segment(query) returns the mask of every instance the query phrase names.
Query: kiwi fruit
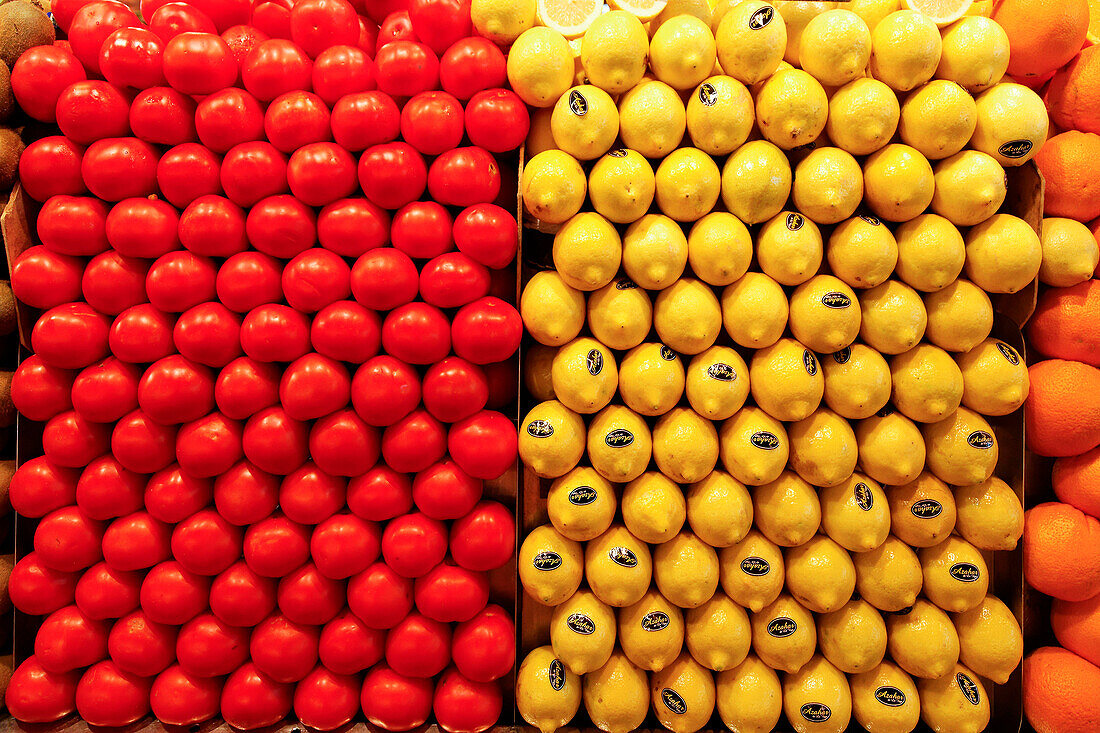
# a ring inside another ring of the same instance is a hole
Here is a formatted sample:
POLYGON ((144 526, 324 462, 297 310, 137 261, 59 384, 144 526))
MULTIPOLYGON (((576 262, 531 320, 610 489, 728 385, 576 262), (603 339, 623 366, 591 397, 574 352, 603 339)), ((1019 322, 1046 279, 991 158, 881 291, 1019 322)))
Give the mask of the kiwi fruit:
POLYGON ((16 104, 11 84, 9 68, 4 64, 0 62, 0 122, 7 121, 11 116, 15 108, 16 104))
POLYGON ((12 605, 8 591, 9 579, 15 563, 14 554, 8 554, 4 555, 0 555, 0 615, 6 614, 12 609, 12 605))
POLYGON ((0 128, 0 191, 10 191, 18 177, 18 163, 25 146, 20 136, 13 130, 5 128, 0 128))
POLYGON ((0 59, 10 70, 20 56, 28 49, 36 46, 53 44, 56 39, 54 25, 48 16, 40 8, 29 2, 8 2, 0 6, 0 59))
MULTIPOLYGON (((0 371, 0 428, 4 428, 9 427, 14 424, 16 416, 16 411, 11 398, 11 385, 14 372, 8 371, 0 371)), ((0 472, 0 481, 3 476, 0 472)))
POLYGON ((13 655, 0 656, 0 710, 3 710, 3 700, 6 695, 7 688, 13 673, 13 655))
POLYGON ((14 333, 18 325, 17 320, 16 303, 11 286, 10 281, 6 280, 0 280, 0 336, 5 336, 14 333))
POLYGON ((9 488, 12 477, 16 469, 15 460, 5 460, 0 462, 0 517, 5 516, 10 512, 11 508, 9 496, 9 488))

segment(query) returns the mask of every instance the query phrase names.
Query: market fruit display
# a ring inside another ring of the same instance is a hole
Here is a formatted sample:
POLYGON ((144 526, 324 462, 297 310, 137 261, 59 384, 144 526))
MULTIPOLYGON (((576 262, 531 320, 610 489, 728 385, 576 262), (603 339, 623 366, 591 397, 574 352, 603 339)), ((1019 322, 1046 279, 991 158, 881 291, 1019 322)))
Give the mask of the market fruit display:
POLYGON ((35 243, 11 262, 14 294, 34 312, 28 355, 12 379, 12 399, 25 418, 42 423, 42 455, 23 461, 11 482, 11 505, 36 522, 32 548, 11 569, 10 596, 17 610, 42 618, 32 653, 15 671, 5 699, 12 716, 27 723, 51 723, 75 712, 90 725, 121 727, 150 715, 169 725, 193 725, 218 717, 240 730, 271 726, 290 715, 311 729, 332 730, 362 716, 383 730, 409 730, 431 719, 447 731, 481 731, 498 722, 515 651, 508 584, 515 520, 501 477, 513 470, 517 455, 513 405, 522 322, 513 304, 518 230, 505 178, 528 127, 526 106, 505 84, 505 56, 494 43, 473 33, 468 3, 420 0, 385 13, 343 0, 233 2, 54 3, 54 18, 68 40, 55 42, 46 16, 22 1, 0 5, 0 31, 16 9, 40 14, 51 34, 10 58, 14 98, 27 115, 53 131, 31 142, 18 164, 24 195, 39 203, 35 243))

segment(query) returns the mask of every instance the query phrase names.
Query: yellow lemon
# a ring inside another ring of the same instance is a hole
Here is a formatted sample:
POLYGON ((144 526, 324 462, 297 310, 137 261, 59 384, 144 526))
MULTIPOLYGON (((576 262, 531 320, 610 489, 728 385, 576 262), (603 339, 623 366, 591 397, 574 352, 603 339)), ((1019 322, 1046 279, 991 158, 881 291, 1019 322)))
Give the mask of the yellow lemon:
POLYGON ((873 669, 850 677, 854 717, 859 724, 869 731, 889 732, 914 730, 920 721, 920 703, 917 688, 911 677, 891 661, 884 661, 873 669))
POLYGON ((749 348, 762 348, 773 345, 783 334, 788 321, 789 307, 786 294, 778 283, 766 274, 749 272, 723 290, 721 301, 724 328, 737 345, 749 348))
POLYGON ((957 361, 963 377, 964 390, 962 404, 985 415, 1007 415, 1022 406, 1029 392, 1029 380, 1027 368, 1021 355, 1009 345, 996 339, 988 339, 971 350, 958 356, 957 361))
POLYGON ((882 484, 895 486, 912 482, 923 471, 926 460, 926 450, 923 437, 918 427, 910 420, 899 412, 887 408, 872 416, 859 421, 855 428, 861 468, 872 478, 882 484))
POLYGON ((756 94, 756 116, 758 127, 765 138, 781 148, 788 150, 814 142, 824 129, 829 107, 828 98, 820 83, 807 72, 794 68, 780 70, 764 81, 756 94))
POLYGON ((989 574, 983 557, 979 550, 962 538, 951 536, 935 546, 922 549, 919 554, 924 576, 924 593, 927 598, 945 611, 956 613, 967 611, 979 605, 986 596, 989 584, 989 574))
POLYGON ((787 45, 783 60, 795 67, 799 65, 800 40, 803 32, 810 21, 818 15, 838 7, 838 2, 808 2, 788 0, 779 0, 773 4, 785 20, 787 35, 787 45))
POLYGON ((856 588, 861 597, 881 611, 894 613, 913 605, 922 586, 923 576, 918 557, 914 551, 899 539, 891 535, 876 549, 860 553, 854 553, 852 557, 857 577, 856 588))
POLYGON ((554 29, 568 39, 579 39, 600 15, 602 7, 597 0, 586 0, 582 2, 564 2, 560 0, 537 0, 537 24, 554 29))
MULTIPOLYGON (((721 174, 721 197, 729 211, 746 224, 756 224, 772 218, 782 210, 791 192, 792 176, 790 165, 782 150, 771 143, 763 140, 754 140, 746 143, 733 152, 727 159, 721 174)), ((749 0, 740 7, 759 0, 749 0)))
POLYGON ((571 672, 581 675, 599 668, 607 662, 614 648, 616 636, 616 621, 614 612, 589 590, 579 590, 568 599, 554 609, 550 624, 551 645, 555 654, 571 672))
POLYGON ((565 406, 577 413, 590 414, 597 412, 608 404, 618 389, 618 374, 614 356, 609 349, 595 339, 582 337, 562 346, 556 354, 551 367, 551 375, 555 393, 565 406))
POLYGON ((617 10, 624 10, 634 15, 641 21, 645 23, 653 21, 670 6, 674 4, 663 0, 612 0, 609 4, 610 8, 617 10))
POLYGON ((890 142, 899 124, 900 108, 895 92, 882 82, 872 78, 859 78, 848 83, 833 93, 829 102, 829 115, 826 125, 826 132, 835 145, 853 155, 866 155, 878 150, 890 142))
POLYGON ((575 593, 581 582, 584 572, 583 549, 582 545, 561 535, 551 524, 545 524, 531 531, 521 544, 518 554, 519 576, 524 589, 533 599, 545 606, 557 606, 575 593))
POLYGON ((802 478, 816 486, 827 487, 841 483, 851 476, 857 463, 858 453, 855 435, 848 422, 830 410, 822 408, 806 418, 791 424, 788 430, 790 445, 790 465, 802 478))
POLYGON ((584 34, 581 46, 581 61, 590 83, 613 95, 618 95, 637 85, 645 73, 649 38, 640 20, 630 13, 620 10, 614 10, 598 16, 584 34))
POLYGON ((820 268, 823 257, 823 245, 821 231, 814 222, 797 212, 785 211, 778 214, 763 225, 757 235, 756 254, 761 270, 768 276, 781 284, 789 286, 800 285, 814 276, 820 268))
POLYGON ((816 613, 829 613, 842 607, 850 600, 855 588, 855 571, 849 553, 825 535, 816 535, 802 545, 784 550, 788 591, 801 605, 816 613))
POLYGON ((651 706, 660 724, 673 733, 694 733, 705 726, 713 716, 716 692, 712 673, 700 665, 685 651, 668 667, 652 675, 650 680, 651 706))
POLYGON ((685 14, 671 18, 662 24, 652 36, 649 52, 650 64, 655 76, 675 89, 684 90, 695 87, 710 75, 716 60, 716 43, 708 23, 694 16, 685 14))
POLYGON ((645 595, 652 578, 652 559, 647 545, 633 536, 622 525, 612 525, 608 530, 586 545, 584 553, 584 572, 589 586, 598 599, 607 605, 619 608, 634 605, 645 595))
POLYGON ((806 665, 796 672, 784 676, 783 685, 784 711, 796 733, 811 733, 815 731, 828 731, 832 733, 841 733, 846 730, 851 718, 852 707, 850 687, 846 677, 822 655, 815 655, 806 665))
POLYGON ((544 271, 535 274, 524 288, 520 302, 520 311, 525 327, 535 340, 544 345, 559 346, 575 338, 583 327, 585 318, 585 302, 583 294, 566 283, 557 272, 544 271))
POLYGON ((912 349, 891 359, 890 364, 893 387, 892 398, 894 404, 900 412, 916 422, 935 423, 953 413, 961 403, 964 385, 961 370, 947 352, 929 344, 921 344, 912 349))
POLYGON ((700 19, 710 27, 713 5, 709 0, 669 0, 665 6, 654 19, 649 22, 649 33, 651 38, 667 20, 683 15, 691 15, 700 19))
POLYGON ((575 467, 583 455, 585 444, 585 429, 583 421, 579 415, 556 400, 548 400, 537 405, 528 412, 523 421, 523 428, 519 437, 519 452, 523 461, 539 476, 553 478, 564 475, 575 467))
POLYGON ((722 18, 716 29, 717 57, 725 73, 746 84, 753 84, 770 76, 778 67, 783 58, 787 43, 787 34, 784 19, 773 6, 759 0, 747 0, 732 5, 722 18))
POLYGON ((977 108, 973 99, 962 87, 951 81, 939 79, 931 81, 910 93, 901 107, 899 130, 902 141, 914 148, 928 159, 937 160, 952 156, 964 148, 973 134, 977 121, 977 108))
POLYGON ((479 35, 487 38, 500 46, 510 46, 523 33, 536 25, 537 0, 522 0, 518 2, 499 0, 476 0, 471 3, 470 9, 473 26, 479 35))
POLYGON ((821 363, 824 374, 824 399, 829 408, 841 416, 850 420, 861 420, 869 417, 884 407, 889 400, 891 391, 891 379, 888 364, 879 352, 863 344, 857 343, 822 358, 821 363))
POLYGON ((866 202, 878 217, 895 222, 907 222, 924 212, 931 203, 934 193, 934 178, 931 166, 926 158, 909 145, 894 143, 879 150, 869 156, 863 166, 864 192, 866 202))
POLYGON ((654 588, 650 588, 638 602, 619 610, 619 641, 624 653, 632 663, 642 669, 655 672, 663 669, 674 661, 682 650, 685 632, 682 610, 672 604, 654 588))
POLYGON ((869 68, 873 77, 885 83, 895 90, 904 92, 912 90, 932 78, 940 61, 942 43, 939 30, 933 21, 919 12, 911 10, 898 10, 883 18, 873 30, 871 38, 872 50, 869 68))
POLYGON ((686 615, 686 644, 693 658, 706 668, 719 672, 737 667, 746 659, 750 649, 751 633, 748 615, 741 606, 737 605, 726 594, 718 593, 701 605, 688 611, 686 615))
POLYGON ((1100 250, 1088 227, 1072 219, 1053 217, 1043 218, 1041 230, 1042 262, 1038 276, 1041 282, 1054 287, 1070 287, 1091 279, 1100 261, 1100 250))
POLYGON ((640 727, 649 711, 648 680, 644 672, 634 666, 623 652, 615 650, 603 666, 585 675, 583 682, 583 699, 589 716, 596 727, 608 733, 628 733, 640 727))
POLYGON ((992 156, 1002 165, 1008 167, 1020 166, 1035 156, 1047 137, 1049 121, 1045 105, 1036 92, 1021 84, 1001 82, 980 93, 976 99, 977 113, 977 125, 970 143, 971 147, 992 156))
POLYGON ((960 638, 960 661, 981 675, 989 678, 997 684, 1005 684, 1021 662, 1024 644, 1020 625, 1012 611, 1000 599, 988 594, 980 604, 968 611, 953 615, 953 620, 960 638))
POLYGON ((898 259, 898 247, 894 235, 878 218, 867 216, 858 216, 847 219, 835 227, 827 242, 826 257, 833 274, 853 288, 872 288, 884 282, 894 270, 898 259))
POLYGON ((720 434, 720 456, 725 467, 737 480, 750 485, 759 485, 769 483, 779 477, 787 463, 790 449, 788 437, 783 425, 759 408, 752 406, 745 406, 730 419, 723 423, 720 434))
POLYGON ((1005 200, 1007 193, 1007 177, 1002 167, 993 157, 977 151, 965 150, 938 163, 933 171, 936 189, 932 203, 932 210, 958 226, 970 226, 981 223, 996 213, 1005 200))
POLYGON ((926 336, 930 342, 948 351, 959 352, 968 351, 989 336, 993 323, 993 309, 988 294, 968 280, 960 278, 941 290, 925 294, 924 299, 928 317, 926 336))
POLYGON ((862 18, 872 32, 884 18, 901 8, 901 0, 852 0, 844 6, 854 12, 862 18))
POLYGON ((747 534, 752 525, 752 509, 751 498, 745 486, 727 473, 714 471, 704 479, 691 485, 686 496, 688 521, 693 532, 704 542, 713 547, 723 548, 740 542, 747 534))
POLYGON ((653 169, 647 160, 636 151, 624 149, 616 149, 609 152, 597 161, 590 172, 588 182, 589 195, 594 209, 611 221, 618 224, 629 224, 641 218, 649 209, 653 201, 656 189, 653 169))
POLYGON ((886 619, 888 638, 888 651, 893 660, 910 675, 920 678, 937 679, 949 672, 958 660, 960 649, 958 634, 947 614, 927 600, 920 598, 913 603, 910 609, 891 614, 886 619))
POLYGON ((824 353, 835 352, 850 345, 860 332, 860 307, 854 291, 839 279, 830 275, 817 275, 798 287, 791 296, 789 324, 794 337, 815 352, 824 353))
POLYGON ((697 277, 711 286, 729 286, 746 274, 752 258, 753 248, 751 235, 743 223, 729 212, 712 212, 704 216, 693 225, 687 237, 688 261, 697 277))
POLYGON ((819 646, 824 657, 842 672, 852 675, 870 671, 882 663, 887 647, 886 627, 881 615, 875 608, 862 599, 852 600, 837 610, 820 616, 817 623, 819 646))
POLYGON ((660 290, 668 287, 679 279, 688 261, 688 246, 687 239, 679 225, 669 217, 658 214, 647 214, 628 227, 623 238, 623 267, 626 273, 633 281, 646 290, 660 290))
POLYGON ((674 604, 682 608, 697 608, 713 596, 719 582, 719 563, 715 550, 691 533, 685 531, 678 534, 668 541, 655 547, 653 552, 654 580, 662 595, 674 604))
POLYGON ((777 480, 757 487, 753 490, 753 508, 756 525, 769 540, 782 547, 796 547, 804 544, 812 538, 819 528, 821 515, 819 498, 813 487, 792 471, 784 471, 777 480))
POLYGON ((899 255, 896 273, 906 283, 917 290, 932 292, 942 289, 955 281, 962 270, 966 257, 965 243, 956 226, 945 218, 936 214, 925 214, 916 217, 898 227, 895 234, 898 245, 899 255))
POLYGON ((957 21, 942 31, 942 53, 936 72, 936 77, 953 81, 972 93, 978 93, 1000 82, 1006 73, 1009 62, 1010 45, 1008 35, 998 23, 986 17, 968 16, 957 21))
POLYGON ((681 279, 659 293, 654 306, 654 326, 659 337, 677 352, 691 355, 700 353, 713 345, 722 328, 722 314, 718 300, 710 288, 697 280, 681 279))
POLYGON ((574 541, 583 542, 593 539, 606 531, 614 519, 618 505, 614 487, 594 470, 587 467, 578 467, 554 481, 548 493, 547 507, 549 518, 556 529, 564 536, 574 541))
POLYGON ((693 148, 680 148, 669 154, 659 165, 655 175, 657 205, 664 214, 678 221, 685 222, 695 221, 712 211, 721 192, 720 173, 716 164, 710 156, 693 148))
POLYGON ((641 415, 652 417, 665 414, 679 402, 684 393, 686 379, 685 370, 680 359, 672 349, 659 343, 645 343, 634 348, 624 357, 620 370, 620 394, 627 407, 641 415))
POLYGON ((622 491, 622 516, 627 529, 637 538, 650 544, 658 544, 669 541, 680 532, 686 518, 686 502, 682 490, 667 477, 657 472, 646 472, 631 482, 622 491))
POLYGON ((526 103, 534 107, 552 107, 572 84, 574 68, 572 53, 565 38, 558 32, 546 27, 533 27, 520 34, 508 52, 507 75, 510 86, 526 103))
POLYGON ((687 131, 695 147, 711 155, 719 156, 730 154, 748 139, 755 121, 754 101, 746 86, 730 76, 719 75, 706 78, 691 95, 686 105, 687 131))
POLYGON ((701 417, 691 409, 675 408, 658 419, 653 429, 653 457, 660 471, 678 483, 691 483, 703 479, 713 471, 719 457, 718 436, 713 423, 701 417))
POLYGON ((815 355, 795 339, 781 339, 773 345, 756 351, 753 355, 750 366, 750 387, 752 395, 758 406, 774 418, 784 421, 796 421, 807 417, 818 408, 824 393, 824 380, 815 355))
POLYGON ((615 104, 607 92, 593 85, 581 85, 570 89, 556 102, 551 119, 551 127, 556 146, 579 160, 590 160, 600 157, 609 150, 619 134, 619 120, 615 104))
POLYGON ((554 653, 550 645, 545 645, 530 652, 519 667, 516 679, 516 703, 521 716, 531 725, 539 729, 541 733, 551 733, 570 723, 578 711, 581 700, 581 681, 579 677, 567 669, 554 653))
POLYGON ((626 147, 634 149, 647 158, 662 158, 678 147, 686 131, 686 113, 684 104, 677 92, 665 83, 654 80, 645 80, 626 92, 619 98, 619 117, 621 138, 626 147))
POLYGON ((523 373, 524 386, 533 397, 541 401, 546 401, 555 398, 550 373, 553 358, 556 353, 556 348, 547 347, 540 344, 536 344, 527 350, 524 356, 523 373))
POLYGON ((921 298, 913 289, 898 281, 890 280, 859 294, 859 304, 862 314, 860 336, 867 345, 884 354, 901 354, 913 348, 922 339, 927 323, 927 314, 921 298))
POLYGON ((932 474, 925 472, 908 484, 895 486, 887 491, 891 509, 892 533, 912 547, 924 548, 937 544, 950 535, 956 524, 956 508, 950 488, 932 474))
POLYGON ((552 254, 555 268, 565 283, 579 290, 590 291, 602 288, 614 278, 622 258, 622 244, 618 233, 612 224, 599 214, 586 212, 578 214, 565 223, 555 235, 552 254))
POLYGON ((865 73, 871 54, 871 33, 863 19, 846 8, 826 11, 810 20, 799 39, 799 65, 824 85, 837 87, 848 83, 865 73))
POLYGON ((813 615, 788 594, 782 593, 772 603, 751 615, 750 620, 753 650, 764 664, 773 669, 790 673, 802 669, 813 656, 817 641, 813 615))
POLYGON ((619 278, 590 294, 587 305, 587 323, 594 337, 602 343, 615 350, 629 350, 641 343, 649 333, 652 325, 652 304, 647 293, 628 278, 619 278))
POLYGON ((921 718, 933 731, 951 731, 955 733, 978 733, 987 729, 991 714, 989 699, 979 677, 965 666, 957 664, 945 674, 933 679, 922 679, 917 683, 922 705, 921 718))
POLYGON ((711 420, 724 420, 734 415, 743 405, 748 395, 748 367, 736 351, 728 347, 714 346, 692 359, 686 374, 686 391, 689 402, 695 412, 711 420))
POLYGON ((723 549, 720 554, 720 581, 724 592, 736 602, 754 612, 758 612, 775 601, 783 590, 785 577, 783 555, 778 547, 756 530, 752 528, 740 542, 723 549))
POLYGON ((879 485, 868 477, 860 474, 854 474, 846 480, 821 491, 822 513, 822 526, 830 538, 846 550, 856 553, 870 551, 880 546, 888 537, 890 530, 890 511, 886 497, 879 485))
POLYGON ((521 181, 521 194, 525 208, 535 219, 552 224, 561 224, 577 214, 584 202, 587 191, 587 182, 582 168, 576 159, 561 150, 546 150, 530 158, 525 164, 521 181))
POLYGON ((1009 214, 996 214, 969 230, 965 238, 966 263, 965 270, 969 279, 988 293, 1015 293, 1030 284, 1038 275, 1042 259, 1042 246, 1038 236, 1027 222, 1009 214))
POLYGON ((794 202, 799 211, 819 224, 833 224, 848 218, 854 213, 865 193, 866 185, 858 163, 849 153, 835 147, 820 147, 810 152, 796 167, 792 191, 794 202))
MULTIPOLYGON (((727 728, 745 733, 769 733, 774 729, 782 714, 782 689, 778 676, 754 654, 750 653, 738 667, 720 672, 717 677, 717 707, 720 717, 727 728)), ((788 2, 783 4, 817 4, 788 2)))
POLYGON ((610 482, 623 483, 630 481, 643 473, 652 458, 652 441, 648 425, 638 415, 627 408, 615 405, 610 405, 597 414, 588 427, 587 443, 588 455, 593 467, 610 482))
POLYGON ((1024 512, 1019 498, 1010 486, 997 477, 991 477, 982 483, 956 488, 954 493, 957 511, 956 529, 967 541, 980 549, 1010 551, 1014 549, 1022 535, 1024 527, 1024 512))

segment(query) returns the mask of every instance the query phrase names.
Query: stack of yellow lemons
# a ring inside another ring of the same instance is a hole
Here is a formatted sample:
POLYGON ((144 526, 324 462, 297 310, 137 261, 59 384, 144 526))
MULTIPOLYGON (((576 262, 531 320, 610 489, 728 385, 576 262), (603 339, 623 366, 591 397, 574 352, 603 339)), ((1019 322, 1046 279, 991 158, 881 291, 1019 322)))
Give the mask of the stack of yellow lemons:
POLYGON ((521 425, 520 454, 529 470, 548 481, 548 523, 530 532, 520 549, 520 578, 530 598, 553 609, 548 645, 531 651, 518 674, 517 701, 523 717, 546 733, 570 723, 583 703, 594 725, 612 733, 639 728, 650 714, 675 733, 694 733, 717 716, 733 731, 771 731, 783 714, 795 731, 845 731, 852 717, 867 730, 910 732, 922 720, 935 731, 980 732, 991 717, 986 682, 1004 683, 1020 663, 1023 640, 1014 614, 990 592, 988 552, 1013 550, 1023 530, 1023 512, 1016 491, 994 475, 999 457, 997 435, 985 417, 1012 414, 1029 394, 1026 363, 1010 345, 993 337, 992 294, 1016 293, 1035 281, 1043 258, 1039 237, 1025 221, 1001 210, 1008 194, 1005 168, 1028 162, 1046 139, 1044 103, 1031 89, 1005 80, 1009 41, 998 24, 977 14, 940 21, 890 2, 817 3, 723 0, 715 8, 687 3, 646 23, 625 9, 603 13, 572 43, 549 27, 532 28, 517 39, 507 60, 511 85, 536 110, 521 187, 527 215, 553 234, 552 267, 531 277, 521 297, 521 313, 537 345, 526 352, 525 383, 535 402, 521 425))

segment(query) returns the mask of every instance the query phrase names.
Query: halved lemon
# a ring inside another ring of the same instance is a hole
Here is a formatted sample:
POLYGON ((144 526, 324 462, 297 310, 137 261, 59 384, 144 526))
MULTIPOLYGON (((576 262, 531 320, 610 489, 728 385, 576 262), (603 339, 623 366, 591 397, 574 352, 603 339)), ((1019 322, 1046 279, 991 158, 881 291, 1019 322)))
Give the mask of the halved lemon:
POLYGON ((965 15, 973 3, 973 0, 903 0, 906 8, 917 11, 925 15, 935 22, 938 27, 944 27, 956 21, 965 15))
POLYGON ((665 8, 669 0, 608 0, 608 3, 612 9, 627 11, 638 17, 641 22, 645 23, 650 21, 657 17, 665 8))
POLYGON ((603 0, 537 0, 537 19, 539 24, 546 26, 559 32, 568 40, 582 36, 587 29, 602 12, 603 6, 603 0))

